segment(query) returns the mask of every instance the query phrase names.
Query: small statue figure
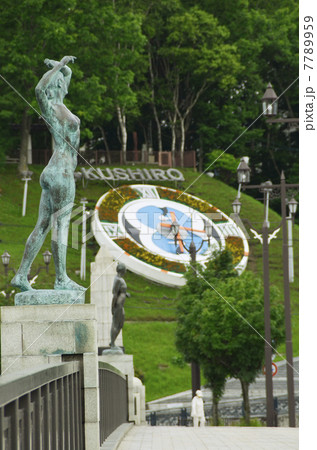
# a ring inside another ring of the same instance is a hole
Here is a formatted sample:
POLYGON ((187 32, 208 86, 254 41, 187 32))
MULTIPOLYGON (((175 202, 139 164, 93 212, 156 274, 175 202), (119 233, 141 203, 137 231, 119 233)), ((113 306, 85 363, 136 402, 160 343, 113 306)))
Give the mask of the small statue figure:
POLYGON ((191 411, 191 417, 193 417, 193 421, 194 427, 198 427, 200 424, 200 427, 204 427, 205 423, 204 407, 203 402, 202 396, 202 392, 201 390, 197 390, 196 392, 196 396, 192 398, 191 411))
POLYGON ((115 341, 124 324, 125 313, 124 309, 124 305, 126 297, 130 297, 130 295, 127 291, 127 286, 125 280, 123 278, 126 272, 126 266, 122 263, 117 264, 117 274, 114 279, 113 287, 112 291, 113 295, 112 306, 112 314, 113 316, 111 330, 111 335, 110 350, 122 351, 121 348, 115 346, 115 341))
POLYGON ((21 264, 11 284, 23 291, 29 291, 33 290, 27 278, 30 267, 42 246, 47 234, 52 226, 52 251, 56 271, 55 290, 76 290, 82 291, 86 289, 70 279, 66 273, 66 256, 69 226, 72 208, 75 196, 75 186, 74 173, 77 163, 77 155, 80 139, 80 119, 73 114, 63 103, 64 98, 67 94, 72 72, 66 64, 75 62, 75 56, 64 56, 60 62, 47 59, 43 62, 51 69, 45 73, 35 88, 36 97, 43 117, 53 138, 53 154, 40 177, 40 183, 42 190, 37 224, 27 240, 21 264))

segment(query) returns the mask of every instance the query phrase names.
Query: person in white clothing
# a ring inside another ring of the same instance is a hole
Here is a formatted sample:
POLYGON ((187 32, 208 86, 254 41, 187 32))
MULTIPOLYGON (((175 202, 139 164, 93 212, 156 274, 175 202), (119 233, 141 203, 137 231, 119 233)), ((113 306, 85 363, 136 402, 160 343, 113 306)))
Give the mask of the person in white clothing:
POLYGON ((193 417, 194 428, 199 426, 202 427, 205 425, 204 404, 203 406, 202 392, 199 390, 196 391, 196 396, 192 399, 191 410, 191 417, 193 417))

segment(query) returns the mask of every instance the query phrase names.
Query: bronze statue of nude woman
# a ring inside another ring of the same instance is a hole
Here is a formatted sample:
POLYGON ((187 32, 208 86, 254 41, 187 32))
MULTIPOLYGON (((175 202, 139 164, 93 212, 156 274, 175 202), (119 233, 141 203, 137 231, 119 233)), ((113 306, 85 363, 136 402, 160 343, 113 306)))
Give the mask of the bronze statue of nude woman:
POLYGON ((42 188, 42 193, 39 208, 38 220, 34 229, 27 240, 21 264, 11 284, 23 291, 33 290, 27 278, 30 267, 43 244, 47 234, 52 226, 52 252, 55 264, 56 276, 54 289, 61 290, 82 290, 86 289, 73 281, 66 275, 66 258, 69 224, 75 196, 75 188, 74 173, 77 163, 77 152, 80 140, 80 121, 63 103, 64 98, 67 94, 72 72, 67 64, 75 60, 74 56, 64 56, 60 62, 47 59, 43 62, 51 69, 45 73, 35 88, 36 97, 40 107, 42 116, 46 123, 53 138, 53 154, 40 177, 40 184, 42 188))

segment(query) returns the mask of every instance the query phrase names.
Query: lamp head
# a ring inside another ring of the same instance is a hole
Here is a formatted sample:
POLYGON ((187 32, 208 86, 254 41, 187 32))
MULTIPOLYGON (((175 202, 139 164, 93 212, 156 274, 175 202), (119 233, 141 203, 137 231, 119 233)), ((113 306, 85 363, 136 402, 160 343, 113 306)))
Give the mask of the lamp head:
POLYGON ((1 256, 2 262, 5 267, 7 267, 9 264, 11 256, 6 250, 1 256))
POLYGON ((289 211, 291 215, 295 215, 297 210, 298 203, 295 199, 294 196, 288 203, 289 211))
POLYGON ((237 173, 238 183, 241 184, 245 184, 250 182, 250 174, 251 170, 247 163, 245 158, 241 158, 240 162, 237 169, 237 173))
POLYGON ((277 95, 272 87, 271 83, 268 83, 266 90, 261 100, 262 101, 263 115, 267 117, 277 116, 278 106, 277 95))
POLYGON ((234 213, 239 215, 241 210, 241 205, 242 205, 238 198, 236 198, 233 202, 232 204, 233 210, 234 213))

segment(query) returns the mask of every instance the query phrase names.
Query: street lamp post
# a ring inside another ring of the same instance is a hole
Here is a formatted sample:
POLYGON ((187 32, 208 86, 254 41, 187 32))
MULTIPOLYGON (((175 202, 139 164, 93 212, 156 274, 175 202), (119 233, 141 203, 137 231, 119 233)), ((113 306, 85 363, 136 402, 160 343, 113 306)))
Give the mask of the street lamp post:
MULTIPOLYGON (((281 207, 283 238, 283 269, 284 291, 285 324, 286 340, 287 379, 288 392, 289 426, 296 427, 294 388, 293 359, 291 321, 290 293, 289 282, 294 280, 293 261, 292 234, 292 226, 297 207, 297 203, 295 198, 288 202, 290 212, 290 216, 286 218, 286 187, 292 187, 299 188, 298 184, 294 185, 286 185, 284 172, 282 170, 280 181, 280 185, 276 186, 280 189, 281 197, 281 207)), ((268 124, 279 123, 289 123, 298 126, 299 118, 276 118, 278 109, 278 98, 272 87, 271 83, 268 83, 267 88, 261 100, 264 115, 268 124)))
POLYGON ((81 280, 85 280, 86 278, 86 205, 88 202, 87 198, 82 198, 80 202, 82 205, 82 236, 81 257, 81 261, 80 276, 81 280))
MULTIPOLYGON (((281 197, 281 204, 283 236, 283 267, 284 289, 285 324, 286 334, 286 350, 287 372, 288 399, 289 417, 289 426, 294 428, 295 424, 294 376, 293 367, 291 321, 290 295, 289 284, 289 245, 287 233, 286 202, 286 189, 298 189, 299 184, 286 184, 285 179, 284 172, 281 173, 281 183, 277 185, 267 182, 260 185, 253 185, 247 186, 243 184, 241 189, 260 189, 264 194, 264 203, 265 207, 264 218, 261 241, 263 245, 263 272, 264 294, 265 334, 265 359, 266 381, 267 413, 267 425, 272 427, 274 419, 273 389, 271 371, 271 358, 272 354, 271 345, 270 313, 269 274, 269 243, 274 234, 269 236, 269 223, 268 218, 269 196, 273 189, 280 189, 281 197)), ((292 218, 296 212, 297 204, 296 200, 292 199, 288 204, 292 218)), ((235 213, 239 214, 241 207, 241 203, 237 197, 232 205, 235 213)), ((238 182, 242 178, 238 176, 238 182)))
POLYGON ((22 216, 24 217, 26 213, 27 196, 28 186, 28 181, 31 181, 31 177, 33 173, 34 172, 29 171, 25 171, 23 172, 22 173, 22 181, 24 181, 25 182, 24 187, 23 201, 22 210, 22 216))
MULTIPOLYGON (((294 428, 296 425, 294 390, 293 354, 291 322, 291 314, 289 276, 289 246, 287 232, 286 203, 286 189, 284 172, 281 173, 281 199, 283 231, 283 268, 284 290, 285 327, 286 341, 287 378, 288 398, 289 426, 294 428)), ((292 202, 290 208, 291 216, 296 213, 296 203, 292 202)))
POLYGON ((265 361, 266 383, 266 395, 267 417, 267 426, 271 427, 274 426, 274 408, 273 389, 272 366, 272 357, 271 336, 270 313, 269 267, 269 227, 270 225, 268 219, 269 195, 271 191, 271 187, 264 187, 263 189, 265 201, 265 215, 262 228, 262 235, 263 243, 262 247, 263 267, 264 300, 264 314, 265 336, 265 361))

